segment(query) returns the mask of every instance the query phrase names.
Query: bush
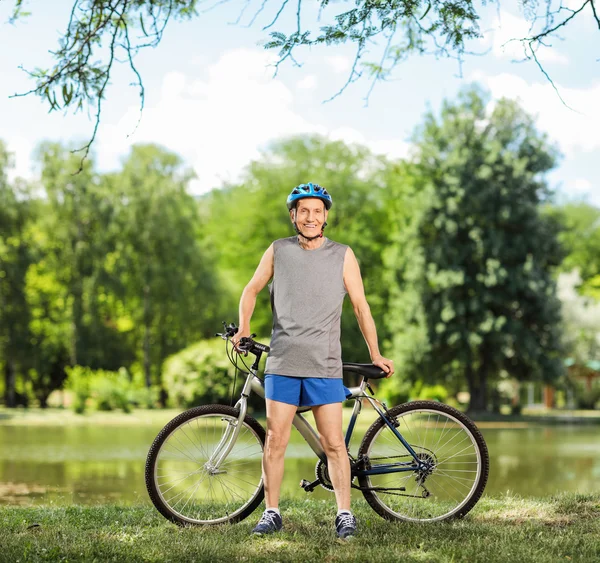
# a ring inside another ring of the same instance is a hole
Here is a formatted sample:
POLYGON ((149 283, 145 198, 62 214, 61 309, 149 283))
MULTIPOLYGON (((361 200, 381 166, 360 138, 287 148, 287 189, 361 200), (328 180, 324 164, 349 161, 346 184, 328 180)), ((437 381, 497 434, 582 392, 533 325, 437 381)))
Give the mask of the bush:
POLYGON ((90 384, 89 369, 78 365, 71 367, 66 367, 67 379, 64 385, 65 389, 72 391, 74 395, 72 406, 73 410, 78 414, 83 414, 85 411, 87 406, 87 402, 90 396, 90 384))
POLYGON ((378 393, 381 399, 385 401, 388 407, 392 407, 406 402, 410 399, 411 389, 411 383, 406 380, 400 378, 400 376, 393 376, 389 379, 382 379, 378 385, 378 393))
POLYGON ((591 389, 588 389, 587 382, 583 379, 577 379, 573 378, 571 382, 571 388, 573 389, 575 398, 576 408, 581 409, 595 409, 600 401, 600 382, 598 379, 594 379, 591 385, 591 389))
POLYGON ((83 414, 90 402, 97 410, 108 411, 116 409, 120 409, 127 413, 131 412, 133 386, 126 368, 121 368, 116 372, 101 370, 92 370, 91 368, 78 365, 66 368, 67 376, 65 388, 71 390, 74 394, 73 410, 79 414, 83 414))
POLYGON ((444 403, 447 401, 449 393, 445 387, 439 384, 433 385, 428 385, 421 382, 416 382, 411 389, 411 400, 432 400, 444 403))
MULTIPOLYGON (((235 371, 225 352, 225 344, 221 337, 207 340, 203 340, 167 358, 163 365, 162 381, 169 395, 169 404, 176 407, 185 408, 202 404, 229 402, 235 371)), ((250 365, 255 358, 249 355, 245 360, 246 364, 250 365)), ((268 343, 269 339, 257 338, 261 343, 268 343)), ((238 391, 239 393, 240 374, 238 374, 238 391)), ((261 363, 264 365, 264 357, 261 363)))

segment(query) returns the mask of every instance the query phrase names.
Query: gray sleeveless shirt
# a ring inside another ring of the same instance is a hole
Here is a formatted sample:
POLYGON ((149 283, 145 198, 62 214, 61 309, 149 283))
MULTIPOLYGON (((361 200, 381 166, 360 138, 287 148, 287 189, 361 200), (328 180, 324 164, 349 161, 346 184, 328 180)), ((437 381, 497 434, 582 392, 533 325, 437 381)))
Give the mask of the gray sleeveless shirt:
POLYGON ((274 255, 274 276, 269 286, 273 316, 273 327, 270 346, 270 353, 267 359, 265 373, 301 377, 342 378, 342 368, 340 335, 341 331, 340 322, 342 306, 346 291, 343 281, 343 267, 347 246, 325 238, 324 243, 316 250, 306 250, 301 247, 296 236, 277 240, 273 243, 274 255))

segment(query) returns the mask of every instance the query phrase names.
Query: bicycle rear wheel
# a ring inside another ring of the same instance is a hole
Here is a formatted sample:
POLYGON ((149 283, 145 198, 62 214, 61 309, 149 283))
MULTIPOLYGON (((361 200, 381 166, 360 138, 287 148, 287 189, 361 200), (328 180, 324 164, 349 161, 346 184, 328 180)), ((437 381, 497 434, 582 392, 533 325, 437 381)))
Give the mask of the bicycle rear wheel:
POLYGON ((359 485, 364 488, 363 495, 372 508, 383 517, 390 520, 419 521, 439 521, 464 516, 476 503, 483 493, 489 473, 489 455, 484 439, 477 427, 466 415, 447 405, 431 401, 417 401, 390 408, 391 419, 398 424, 397 430, 411 446, 419 459, 428 463, 428 470, 418 470, 413 458, 399 439, 380 418, 369 428, 362 441, 358 454, 366 459, 371 469, 404 466, 408 471, 384 473, 359 477, 359 485))
POLYGON ((252 513, 264 498, 261 464, 266 432, 257 421, 249 416, 245 417, 237 439, 228 455, 217 469, 210 467, 209 461, 226 432, 230 431, 237 422, 240 410, 224 405, 208 405, 190 409, 176 417, 163 428, 154 441, 147 457, 145 473, 146 484, 150 498, 160 513, 171 521, 181 525, 206 525, 240 521, 252 513))

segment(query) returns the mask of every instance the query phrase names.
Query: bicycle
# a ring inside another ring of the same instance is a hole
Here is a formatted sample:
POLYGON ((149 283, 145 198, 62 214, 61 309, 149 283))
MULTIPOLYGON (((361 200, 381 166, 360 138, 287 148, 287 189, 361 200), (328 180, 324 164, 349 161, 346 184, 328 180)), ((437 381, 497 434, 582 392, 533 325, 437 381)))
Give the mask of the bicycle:
MULTIPOLYGON (((477 427, 467 416, 454 408, 434 401, 420 400, 399 405, 389 409, 375 397, 369 381, 382 378, 386 375, 380 368, 371 364, 343 363, 344 371, 363 376, 358 386, 349 388, 347 399, 356 401, 344 438, 348 448, 363 401, 367 400, 379 416, 365 434, 355 457, 349 451, 352 487, 361 491, 368 504, 381 516, 389 520, 429 522, 460 518, 470 511, 483 494, 489 471, 489 455, 484 439, 477 427)), ((233 406, 215 404, 191 408, 175 417, 160 431, 149 450, 145 470, 146 487, 153 504, 165 518, 181 526, 236 523, 250 515, 264 499, 261 462, 266 433, 261 424, 247 413, 247 400, 252 391, 264 398, 263 382, 257 375, 261 356, 270 352, 269 347, 253 340, 254 334, 237 344, 246 357, 250 353, 256 358, 250 368, 244 362, 246 378, 238 402, 233 406)), ((298 408, 293 424, 317 456, 315 481, 302 480, 299 486, 310 493, 318 486, 333 490, 327 470, 327 459, 315 430, 301 414, 311 407, 298 408)), ((226 354, 237 369, 239 354, 234 358, 229 348, 230 340, 238 328, 224 323, 226 332, 216 334, 226 341, 226 354)))

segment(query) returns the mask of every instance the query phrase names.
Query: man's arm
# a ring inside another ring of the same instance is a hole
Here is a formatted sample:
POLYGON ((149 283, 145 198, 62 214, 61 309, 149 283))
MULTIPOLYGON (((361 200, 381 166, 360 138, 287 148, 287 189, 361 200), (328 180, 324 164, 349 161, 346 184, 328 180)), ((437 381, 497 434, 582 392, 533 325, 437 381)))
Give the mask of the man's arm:
POLYGON ((243 337, 249 337, 251 333, 250 330, 250 321, 255 307, 257 295, 266 285, 273 276, 274 268, 274 255, 273 244, 271 244, 264 254, 252 278, 245 287, 240 298, 239 311, 239 328, 238 332, 232 339, 234 346, 243 337))
POLYGON ((371 358, 372 363, 380 367, 387 373, 389 378, 394 372, 393 361, 383 357, 379 350, 376 328, 364 291, 364 287, 358 262, 351 248, 349 246, 345 255, 343 271, 343 280, 351 301, 359 326, 367 344, 371 358))

